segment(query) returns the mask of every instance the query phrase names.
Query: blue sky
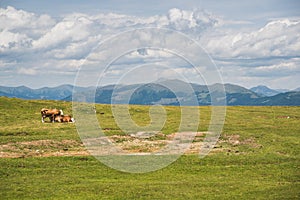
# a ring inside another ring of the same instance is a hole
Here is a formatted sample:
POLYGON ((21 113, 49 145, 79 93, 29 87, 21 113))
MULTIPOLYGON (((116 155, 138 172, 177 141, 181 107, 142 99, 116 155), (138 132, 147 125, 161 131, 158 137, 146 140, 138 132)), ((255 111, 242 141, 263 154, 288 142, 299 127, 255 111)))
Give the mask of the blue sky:
MULTIPOLYGON (((73 0, 61 1, 29 1, 1 0, 0 7, 0 85, 14 86, 23 85, 35 88, 46 86, 56 86, 62 84, 73 84, 79 69, 86 65, 85 59, 91 56, 95 47, 113 36, 129 30, 151 27, 165 28, 182 33, 203 47, 217 66, 224 82, 238 84, 248 88, 258 85, 266 85, 272 88, 284 88, 293 89, 299 87, 300 73, 300 17, 299 13, 300 3, 296 0, 281 1, 277 0, 229 1, 174 0, 170 1, 165 0, 143 1, 138 0, 86 1, 73 0)), ((122 77, 128 81, 134 71, 136 79, 132 78, 130 83, 146 81, 163 78, 177 78, 178 74, 186 77, 193 82, 197 82, 194 69, 185 62, 179 59, 177 54, 171 54, 165 50, 144 49, 130 52, 126 55, 122 55, 112 66, 108 72, 105 84, 118 82, 122 77), (137 70, 139 65, 143 65, 142 70, 137 70), (126 79, 123 74, 129 74, 126 79)), ((141 42, 142 38, 132 37, 127 40, 141 42)), ((162 36, 156 40, 162 42, 166 39, 162 36)))

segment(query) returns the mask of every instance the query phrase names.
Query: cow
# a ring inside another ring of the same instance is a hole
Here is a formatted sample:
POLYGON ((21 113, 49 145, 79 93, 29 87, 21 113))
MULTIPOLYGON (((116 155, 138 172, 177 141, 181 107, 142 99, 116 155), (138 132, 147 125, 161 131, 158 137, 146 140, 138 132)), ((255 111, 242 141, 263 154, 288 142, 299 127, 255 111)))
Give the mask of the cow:
POLYGON ((63 115, 63 111, 61 110, 55 109, 51 109, 43 108, 42 110, 41 108, 42 122, 43 123, 44 123, 44 119, 48 117, 50 120, 50 121, 54 122, 54 118, 57 116, 63 115))
POLYGON ((71 117, 73 116, 67 115, 57 115, 54 119, 55 122, 69 122, 74 123, 75 122, 74 118, 71 117))

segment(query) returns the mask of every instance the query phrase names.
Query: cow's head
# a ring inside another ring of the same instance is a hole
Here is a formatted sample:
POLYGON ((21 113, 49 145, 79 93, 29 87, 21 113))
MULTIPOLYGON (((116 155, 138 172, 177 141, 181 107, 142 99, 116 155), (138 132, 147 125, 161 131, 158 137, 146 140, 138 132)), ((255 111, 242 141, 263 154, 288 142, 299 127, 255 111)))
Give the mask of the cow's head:
POLYGON ((41 115, 44 117, 46 117, 46 112, 47 114, 48 109, 43 108, 42 110, 41 108, 41 115))

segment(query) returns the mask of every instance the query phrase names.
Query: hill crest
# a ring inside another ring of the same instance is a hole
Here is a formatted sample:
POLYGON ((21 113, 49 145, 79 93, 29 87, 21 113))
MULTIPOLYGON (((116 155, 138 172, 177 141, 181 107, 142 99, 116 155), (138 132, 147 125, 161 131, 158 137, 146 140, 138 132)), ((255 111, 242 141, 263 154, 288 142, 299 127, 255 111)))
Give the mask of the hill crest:
POLYGON ((71 85, 63 85, 55 87, 45 87, 37 89, 32 89, 26 86, 10 87, 0 86, 0 96, 15 97, 25 99, 38 99, 57 100, 72 101, 72 96, 73 92, 81 93, 88 97, 88 102, 92 102, 106 104, 127 104, 156 105, 154 104, 171 105, 212 105, 212 101, 216 105, 259 105, 257 106, 264 105, 270 106, 275 105, 300 105, 300 92, 296 91, 281 93, 264 86, 259 86, 249 89, 229 83, 223 84, 218 83, 210 85, 201 85, 194 83, 187 83, 181 80, 172 79, 174 80, 159 80, 153 83, 125 85, 109 85, 101 87, 79 87, 71 85))

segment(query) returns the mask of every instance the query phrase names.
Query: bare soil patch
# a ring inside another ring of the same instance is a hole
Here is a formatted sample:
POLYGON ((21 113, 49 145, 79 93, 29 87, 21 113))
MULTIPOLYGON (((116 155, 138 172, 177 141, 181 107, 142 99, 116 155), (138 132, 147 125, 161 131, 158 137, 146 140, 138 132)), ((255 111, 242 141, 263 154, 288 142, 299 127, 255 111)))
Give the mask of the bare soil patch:
POLYGON ((61 156, 84 155, 88 155, 88 154, 85 150, 83 144, 77 141, 73 140, 64 140, 60 141, 52 140, 38 140, 34 141, 18 142, 0 145, 0 157, 10 157, 14 158, 21 157, 40 157, 57 156, 61 156))
MULTIPOLYGON (((84 141, 84 143, 90 147, 88 152, 82 142, 71 140, 64 140, 60 141, 52 140, 41 140, 10 143, 0 145, 0 158, 9 157, 9 158, 32 157, 66 156, 83 156, 88 155, 91 153, 97 155, 105 155, 114 153, 151 153, 159 151, 167 146, 172 142, 173 148, 173 153, 179 152, 182 149, 188 149, 183 153, 188 154, 198 154, 203 145, 203 141, 208 132, 201 132, 193 133, 187 132, 185 133, 165 135, 161 133, 149 134, 138 133, 136 134, 123 136, 117 135, 109 136, 105 138, 93 138, 84 141), (111 146, 106 144, 111 142, 120 150, 112 151, 111 146)), ((239 145, 246 145, 251 148, 259 148, 263 147, 255 142, 254 138, 250 138, 242 140, 239 135, 226 135, 219 140, 212 150, 211 153, 226 152, 241 153, 237 150, 239 145)))

